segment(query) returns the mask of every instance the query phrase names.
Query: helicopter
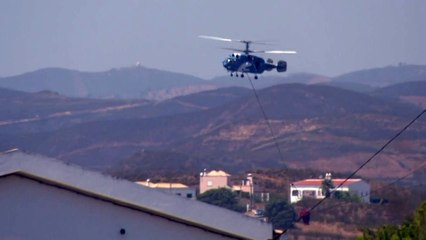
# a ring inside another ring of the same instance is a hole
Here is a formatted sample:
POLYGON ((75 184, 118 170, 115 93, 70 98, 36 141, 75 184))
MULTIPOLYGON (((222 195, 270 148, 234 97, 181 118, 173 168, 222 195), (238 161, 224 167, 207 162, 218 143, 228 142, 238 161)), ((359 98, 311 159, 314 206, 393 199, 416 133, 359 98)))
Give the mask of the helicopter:
POLYGON ((237 42, 245 44, 245 49, 224 48, 224 49, 236 51, 223 61, 223 67, 229 72, 231 77, 235 75, 237 77, 239 76, 243 78, 245 73, 247 74, 249 73, 254 74, 254 78, 258 80, 258 74, 261 74, 265 71, 270 71, 275 69, 279 72, 285 72, 287 69, 287 61, 279 60, 275 66, 272 59, 268 58, 266 61, 262 58, 251 54, 252 53, 258 53, 281 54, 296 54, 296 51, 291 51, 271 50, 267 51, 251 50, 250 48, 250 44, 265 44, 267 43, 256 41, 231 39, 219 37, 211 36, 201 35, 197 37, 206 39, 229 42, 237 42))

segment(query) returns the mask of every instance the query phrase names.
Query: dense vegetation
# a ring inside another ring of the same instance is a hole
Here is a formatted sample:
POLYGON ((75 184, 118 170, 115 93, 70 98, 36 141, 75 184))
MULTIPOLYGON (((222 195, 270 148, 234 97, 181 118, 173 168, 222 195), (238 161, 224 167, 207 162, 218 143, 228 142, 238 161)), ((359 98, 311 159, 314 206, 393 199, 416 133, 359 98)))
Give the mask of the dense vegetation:
POLYGON ((245 211, 245 207, 239 204, 238 198, 237 194, 229 189, 225 188, 218 188, 220 189, 215 189, 209 190, 201 194, 197 197, 198 200, 204 202, 214 205, 229 209, 235 211, 239 212, 243 212, 245 211))
POLYGON ((288 202, 283 200, 278 200, 280 201, 273 201, 267 204, 265 210, 265 215, 273 225, 275 227, 273 228, 287 229, 293 227, 297 216, 295 210, 292 205, 288 204, 288 202))
POLYGON ((395 240, 399 239, 414 240, 422 240, 426 239, 426 201, 424 201, 417 209, 412 216, 407 221, 400 225, 384 225, 375 230, 369 229, 364 229, 362 237, 358 238, 360 240, 388 240, 386 239, 395 240))

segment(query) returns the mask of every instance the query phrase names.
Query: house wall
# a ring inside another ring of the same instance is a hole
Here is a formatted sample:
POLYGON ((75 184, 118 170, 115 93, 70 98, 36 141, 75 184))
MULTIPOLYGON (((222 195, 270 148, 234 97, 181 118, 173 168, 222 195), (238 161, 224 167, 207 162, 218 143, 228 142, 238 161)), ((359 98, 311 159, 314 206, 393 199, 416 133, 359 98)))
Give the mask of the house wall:
POLYGON ((321 194, 321 188, 320 188, 316 186, 291 186, 290 189, 290 203, 295 203, 303 199, 304 195, 306 196, 306 192, 308 191, 312 191, 316 194, 315 195, 310 197, 314 198, 324 198, 324 196, 319 194, 321 194), (293 194, 293 191, 298 191, 298 194, 296 195, 293 194))
POLYGON ((87 196, 68 190, 52 186, 19 176, 12 175, 0 178, 0 235, 2 239, 34 239, 39 240, 62 239, 153 239, 233 239, 198 228, 132 209, 114 204, 104 200, 87 196), (127 232, 123 235, 119 234, 122 227, 127 232))
MULTIPOLYGON (((369 203, 370 201, 370 188, 369 184, 363 181, 359 181, 338 188, 337 191, 341 191, 348 192, 355 194, 360 197, 362 202, 369 203)), ((321 187, 315 186, 291 186, 290 189, 290 203, 295 203, 303 199, 303 193, 306 191, 315 191, 315 195, 311 197, 318 199, 321 199, 325 197, 322 192, 321 187), (292 194, 294 190, 298 190, 299 191, 297 196, 293 196, 293 194, 292 194)))
POLYGON ((225 188, 223 187, 228 188, 230 187, 228 181, 229 183, 229 177, 227 176, 214 176, 202 175, 204 176, 200 176, 200 194, 212 189, 225 188))
MULTIPOLYGON (((322 191, 321 187, 317 186, 291 186, 290 189, 290 203, 295 203, 301 200, 305 197, 309 197, 317 199, 323 199, 325 196, 323 192, 322 191), (298 195, 297 196, 293 196, 293 192, 294 190, 298 191, 298 195), (309 192, 313 192, 313 196, 308 194, 309 192)), ((338 191, 349 191, 348 187, 347 186, 343 186, 338 189, 338 191)))

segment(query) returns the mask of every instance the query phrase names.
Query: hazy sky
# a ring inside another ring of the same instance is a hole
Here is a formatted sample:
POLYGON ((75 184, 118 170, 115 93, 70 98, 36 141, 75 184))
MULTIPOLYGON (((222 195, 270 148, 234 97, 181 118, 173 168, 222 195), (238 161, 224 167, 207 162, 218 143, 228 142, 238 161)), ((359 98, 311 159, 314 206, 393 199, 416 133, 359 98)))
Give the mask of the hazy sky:
POLYGON ((230 53, 220 47, 239 47, 238 43, 226 43, 196 38, 201 34, 240 39, 263 40, 274 40, 274 46, 252 46, 258 49, 278 49, 299 51, 297 56, 271 56, 274 60, 287 59, 290 72, 311 72, 333 76, 355 70, 392 65, 402 62, 417 64, 426 64, 426 0, 366 0, 346 1, 340 0, 246 1, 214 0, 210 1, 194 0, 151 0, 71 0, 67 1, 49 0, 0 0, 0 76, 9 76, 47 67, 60 67, 88 71, 100 71, 133 65, 138 62, 147 67, 190 74, 207 79, 226 74, 220 62, 230 53))

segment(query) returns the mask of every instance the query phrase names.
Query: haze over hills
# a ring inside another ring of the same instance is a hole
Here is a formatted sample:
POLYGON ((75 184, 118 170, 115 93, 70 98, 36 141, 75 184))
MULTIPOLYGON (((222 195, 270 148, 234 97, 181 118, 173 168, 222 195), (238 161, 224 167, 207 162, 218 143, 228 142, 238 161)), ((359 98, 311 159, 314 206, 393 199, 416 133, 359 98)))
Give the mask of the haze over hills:
POLYGON ((389 66, 381 68, 376 68, 363 70, 352 72, 336 77, 331 80, 332 82, 341 83, 353 83, 360 84, 375 87, 384 87, 395 84, 400 83, 418 81, 422 81, 426 80, 426 66, 420 65, 399 64, 398 66, 389 66))
POLYGON ((2 88, 0 88, 0 103, 2 106, 2 110, 0 113, 0 121, 11 120, 16 120, 26 118, 43 118, 48 117, 54 114, 58 115, 62 112, 68 112, 68 114, 78 112, 83 112, 87 110, 90 110, 136 103, 142 104, 146 104, 150 101, 144 100, 123 100, 109 99, 105 100, 84 98, 72 98, 63 96, 55 92, 49 91, 42 91, 34 93, 30 93, 19 91, 2 88))
MULTIPOLYGON (((0 87, 29 92, 35 92, 47 90, 57 92, 62 95, 72 97, 108 98, 127 99, 142 98, 159 101, 183 95, 226 87, 237 86, 251 88, 246 78, 224 76, 208 80, 202 79, 189 75, 147 68, 140 66, 135 66, 108 70, 103 72, 86 72, 57 68, 47 68, 15 76, 0 78, 0 87)), ((426 66, 412 65, 399 65, 353 72, 333 78, 309 73, 298 73, 287 75, 263 75, 256 81, 259 88, 267 87, 279 84, 288 83, 326 84, 360 92, 371 92, 375 88, 403 82, 412 81, 426 80, 426 66)))
POLYGON ((147 118, 172 115, 182 113, 203 110, 224 104, 251 93, 249 89, 234 87, 226 88, 178 97, 160 102, 154 102, 142 99, 124 100, 126 99, 104 99, 74 98, 66 97, 54 92, 46 91, 34 93, 28 93, 19 91, 0 88, 0 103, 2 107, 2 111, 0 111, 0 130, 4 133, 22 134, 25 133, 50 131, 76 124, 93 121, 100 120, 147 118))
MULTIPOLYGON (((270 76, 265 75, 259 76, 259 79, 255 81, 258 88, 262 88, 269 87, 275 85, 287 83, 294 83, 313 84, 324 83, 330 81, 329 77, 324 76, 316 74, 308 73, 294 73, 288 75, 284 74, 280 75, 270 76)), ((240 77, 236 77, 222 76, 220 77, 216 77, 209 81, 213 82, 217 86, 223 87, 230 86, 237 86, 250 88, 251 87, 247 80, 240 77)))
MULTIPOLYGON (((159 90, 179 91, 181 87, 197 86, 197 91, 209 89, 213 88, 200 79, 189 75, 182 74, 146 68, 141 66, 113 69, 103 72, 83 72, 59 68, 48 68, 35 71, 16 76, 0 78, 0 87, 30 92, 35 92, 45 90, 51 90, 70 97, 112 98, 145 98, 151 95, 155 96, 159 90)), ((181 89, 186 94, 191 93, 189 90, 181 89)))
MULTIPOLYGON (((390 99, 385 99, 328 86, 296 84, 284 84, 267 88, 259 91, 259 96, 276 135, 283 155, 283 159, 279 156, 270 133, 255 98, 246 89, 232 88, 199 93, 166 101, 153 105, 149 104, 124 111, 110 111, 107 119, 95 113, 90 121, 66 117, 60 119, 74 123, 53 130, 13 132, 16 125, 0 126, 1 131, 7 129, 9 134, 0 136, 1 150, 17 147, 27 151, 41 153, 97 169, 105 169, 111 167, 143 170, 150 171, 149 166, 158 171, 170 170, 168 163, 173 162, 173 169, 183 169, 196 171, 204 167, 219 167, 234 171, 239 171, 256 168, 271 168, 288 166, 302 168, 307 166, 317 169, 339 171, 349 171, 355 168, 408 121, 419 112, 419 108, 390 99), (172 109, 178 109, 175 104, 185 107, 169 115, 159 113, 151 114, 163 104, 172 104, 172 109), (230 97, 225 102, 224 96, 230 97), (142 114, 144 108, 149 110, 142 114)), ((362 173, 373 178, 379 173, 383 176, 409 170, 424 159, 426 138, 423 133, 426 129, 426 125, 423 120, 401 140, 400 145, 395 145, 382 155, 381 163, 388 166, 387 171, 372 168, 362 173)), ((33 128, 50 126, 52 119, 31 123, 33 128)), ((25 128, 26 123, 19 123, 18 127, 25 128)))
MULTIPOLYGON (((153 69, 146 68, 141 66, 136 66, 125 68, 113 69, 103 72, 83 72, 72 70, 57 68, 48 68, 35 71, 16 76, 0 78, 0 87, 29 92, 36 92, 46 90, 57 92, 65 96, 73 97, 108 98, 128 99, 131 98, 143 98, 153 100, 163 100, 172 98, 178 96, 209 90, 213 90, 219 88, 236 86, 243 87, 249 87, 247 80, 242 78, 218 77, 211 80, 205 80, 192 76, 153 69)), ((265 87, 285 83, 299 82, 302 83, 314 83, 328 81, 327 77, 311 74, 302 73, 288 76, 262 76, 258 82, 259 87, 265 87)))
MULTIPOLYGON (((29 92, 36 92, 46 90, 57 92, 63 95, 72 97, 111 98, 125 99, 132 98, 142 98, 154 100, 164 100, 179 96, 203 91, 232 86, 249 87, 248 83, 246 79, 225 77, 220 77, 209 80, 201 79, 193 76, 147 68, 139 66, 114 69, 103 72, 83 72, 72 70, 57 68, 48 68, 35 71, 16 76, 0 78, 0 87, 29 92)), ((324 81, 328 78, 312 74, 296 74, 287 77, 283 76, 278 76, 262 77, 259 86, 264 87, 287 82, 317 82, 324 81)))
POLYGON ((379 96, 387 97, 392 98, 396 98, 419 105, 419 106, 426 107, 426 78, 422 81, 417 81, 402 83, 397 84, 375 90, 372 94, 379 96))

